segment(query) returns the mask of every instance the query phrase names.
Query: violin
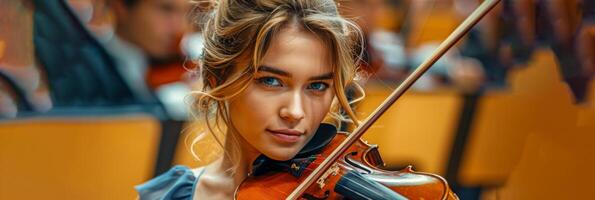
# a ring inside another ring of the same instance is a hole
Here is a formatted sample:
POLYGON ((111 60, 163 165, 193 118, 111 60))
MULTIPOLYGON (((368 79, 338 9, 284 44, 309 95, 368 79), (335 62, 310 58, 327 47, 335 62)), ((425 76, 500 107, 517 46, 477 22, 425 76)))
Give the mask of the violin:
MULTIPOLYGON (((307 152, 300 152, 293 160, 273 162, 277 165, 287 166, 289 173, 267 173, 258 176, 252 175, 245 179, 236 190, 235 199, 343 199, 438 199, 449 200, 458 198, 450 189, 446 180, 440 176, 428 173, 414 172, 410 166, 398 171, 387 171, 379 168, 384 164, 376 146, 362 142, 361 137, 386 110, 413 85, 416 80, 420 77, 450 48, 468 32, 470 28, 474 25, 501 0, 486 0, 445 39, 432 55, 427 59, 410 75, 401 84, 368 118, 351 133, 331 133, 328 141, 317 144, 312 149, 309 144, 304 148, 307 152), (303 156, 309 153, 315 153, 310 156, 303 156), (308 152, 311 148, 313 152, 308 152)), ((319 140, 319 135, 329 135, 329 129, 322 124, 312 140, 319 140)))
MULTIPOLYGON (((427 173, 414 172, 411 166, 399 171, 388 171, 378 168, 384 165, 376 145, 369 145, 359 139, 323 176, 325 181, 317 182, 315 186, 309 188, 302 198, 309 199, 338 199, 342 197, 349 197, 349 199, 457 199, 456 195, 451 191, 446 181, 440 176, 427 173)), ((272 173, 259 176, 251 176, 240 185, 236 193, 236 199, 280 199, 287 195, 285 191, 290 191, 297 187, 305 175, 311 173, 331 152, 335 148, 346 139, 347 133, 339 131, 321 152, 305 165, 298 162, 287 162, 291 172, 304 173, 297 177, 294 173, 272 173)))

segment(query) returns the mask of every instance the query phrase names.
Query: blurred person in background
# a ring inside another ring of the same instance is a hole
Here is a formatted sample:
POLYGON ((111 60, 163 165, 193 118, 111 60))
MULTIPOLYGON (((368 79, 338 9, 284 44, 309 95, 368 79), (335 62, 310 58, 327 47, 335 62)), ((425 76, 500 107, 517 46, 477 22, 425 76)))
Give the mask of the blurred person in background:
MULTIPOLYGON (((341 2, 339 7, 343 15, 354 20, 362 28, 366 42, 364 58, 367 62, 360 68, 368 74, 370 79, 379 79, 389 81, 400 82, 437 48, 437 44, 442 39, 442 35, 451 32, 443 28, 449 28, 450 24, 428 20, 431 14, 432 19, 439 19, 449 22, 454 20, 435 17, 450 13, 443 11, 451 8, 449 1, 418 1, 396 0, 346 0, 341 2), (428 31, 433 29, 440 29, 439 33, 428 31)), ((453 49, 453 53, 449 53, 415 84, 413 88, 419 90, 430 90, 453 84, 457 87, 467 90, 474 90, 484 83, 484 73, 480 63, 474 58, 464 57, 453 49)))
MULTIPOLYGON (((480 21, 477 25, 472 28, 466 36, 460 47, 460 51, 463 56, 473 58, 480 62, 483 70, 485 71, 485 87, 502 87, 505 85, 507 70, 511 67, 513 62, 520 64, 526 63, 532 50, 531 44, 528 40, 527 29, 522 27, 526 26, 528 14, 520 16, 515 16, 510 12, 513 12, 511 2, 504 1, 499 4, 480 21), (511 18, 518 18, 519 24, 513 24, 511 18), (516 57, 516 61, 512 61, 512 57, 516 57), (500 28, 505 25, 507 28, 500 28), (517 56, 512 56, 513 52, 517 56)), ((454 0, 454 10, 461 20, 470 15, 473 10, 479 5, 480 1, 476 0, 454 0)))
MULTIPOLYGON (((454 28, 460 23, 460 19, 453 17, 453 1, 410 1, 402 4, 408 10, 406 14, 403 18, 401 36, 405 42, 405 59, 406 64, 405 68, 407 73, 411 73, 428 57, 437 49, 439 45, 454 28)), ((428 72, 413 85, 413 89, 429 91, 444 87, 452 87, 466 91, 472 91, 476 90, 484 83, 485 73, 480 62, 473 58, 464 55, 459 51, 460 46, 458 45, 453 47, 440 59, 430 68, 428 72)))
POLYGON ((181 118, 185 118, 186 114, 183 104, 183 96, 189 92, 188 87, 183 84, 166 85, 182 80, 186 71, 180 45, 180 41, 189 28, 187 14, 191 7, 190 1, 185 0, 111 0, 110 6, 115 16, 115 36, 105 43, 108 49, 116 59, 119 71, 137 95, 147 101, 158 100, 164 105, 169 114, 181 118))
MULTIPOLYGON (((551 48, 557 59, 563 79, 569 86, 577 102, 583 101, 586 95, 588 81, 593 75, 591 60, 593 56, 590 37, 587 30, 592 26, 595 6, 591 0, 545 0, 541 1, 525 0, 505 0, 490 13, 467 35, 467 41, 463 46, 462 53, 467 56, 477 58, 483 65, 487 75, 488 81, 493 86, 500 86, 504 85, 507 72, 512 69, 526 66, 536 48, 545 47, 551 48)), ((460 16, 465 18, 480 1, 476 0, 455 0, 455 6, 460 16)))
POLYGON ((592 78, 595 76, 595 1, 584 0, 581 5, 582 9, 582 19, 581 23, 577 32, 577 41, 578 55, 581 62, 583 73, 592 78))
MULTIPOLYGON (((427 74, 423 75, 412 87, 417 90, 428 91, 434 90, 443 87, 454 87, 464 92, 473 92, 478 90, 484 82, 484 72, 480 62, 473 58, 463 56, 457 47, 452 47, 427 71, 427 74)), ((440 43, 427 42, 416 48, 411 49, 409 55, 409 62, 412 72, 417 67, 435 51, 438 47, 440 43)))
POLYGON ((110 6, 108 2, 109 0, 67 0, 68 4, 83 24, 87 25, 86 26, 99 41, 103 43, 113 38, 114 33, 114 29, 113 25, 114 17, 111 11, 110 6))
POLYGON ((35 50, 33 41, 34 15, 34 2, 27 0, 4 0, 0 2, 0 118, 11 118, 16 117, 19 110, 41 111, 40 112, 49 110, 52 106, 50 96, 42 69, 35 58, 35 50))
POLYGON ((580 46, 578 44, 579 41, 577 36, 579 32, 586 13, 593 9, 593 3, 588 3, 593 0, 549 0, 535 2, 533 6, 536 12, 535 22, 536 28, 535 35, 536 43, 550 47, 556 56, 563 79, 568 85, 574 96, 576 102, 583 102, 586 96, 588 83, 592 75, 585 72, 581 62, 579 51, 580 46), (587 6, 591 4, 590 8, 587 6))
POLYGON ((378 2, 378 7, 375 12, 373 20, 374 28, 369 34, 370 47, 377 51, 377 54, 383 62, 376 77, 387 80, 400 80, 404 79, 407 71, 407 60, 402 28, 408 7, 409 3, 405 0, 383 0, 378 2))

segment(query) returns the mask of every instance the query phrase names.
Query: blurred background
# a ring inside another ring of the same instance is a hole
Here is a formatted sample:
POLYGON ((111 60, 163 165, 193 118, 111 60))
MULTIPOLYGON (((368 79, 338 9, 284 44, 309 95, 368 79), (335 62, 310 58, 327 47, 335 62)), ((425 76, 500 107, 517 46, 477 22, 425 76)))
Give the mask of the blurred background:
MULTIPOLYGON (((209 158, 195 159, 191 152, 214 155, 217 150, 203 143, 191 144, 200 126, 193 123, 188 111, 189 92, 199 88, 197 59, 202 52, 202 40, 199 26, 201 5, 185 0, 0 0, 0 199, 135 199, 134 187, 178 164, 197 167, 209 162, 209 158)), ((443 175, 461 199, 592 199, 590 178, 595 178, 595 156, 595 80, 595 0, 503 0, 424 75, 366 134, 363 139, 378 146, 388 169, 397 170, 412 164, 415 170, 443 175)), ((367 98, 353 106, 362 119, 372 112, 438 45, 467 16, 478 6, 482 0, 337 0, 342 15, 358 23, 365 34, 365 62, 360 66, 367 98)))

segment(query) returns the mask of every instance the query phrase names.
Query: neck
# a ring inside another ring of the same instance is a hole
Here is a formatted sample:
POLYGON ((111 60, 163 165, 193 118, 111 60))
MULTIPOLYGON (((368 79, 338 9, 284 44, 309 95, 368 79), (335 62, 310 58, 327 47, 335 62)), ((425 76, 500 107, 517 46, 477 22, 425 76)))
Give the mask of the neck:
POLYGON ((229 153, 224 153, 223 156, 207 166, 205 172, 215 179, 211 179, 216 181, 218 186, 216 188, 220 191, 224 191, 232 196, 236 189, 246 178, 252 169, 252 164, 256 158, 261 154, 250 145, 240 136, 231 132, 226 133, 225 150, 229 153), (238 146, 234 140, 234 135, 239 143, 239 149, 235 150, 234 147, 238 146), (233 155, 238 153, 240 155, 233 155))

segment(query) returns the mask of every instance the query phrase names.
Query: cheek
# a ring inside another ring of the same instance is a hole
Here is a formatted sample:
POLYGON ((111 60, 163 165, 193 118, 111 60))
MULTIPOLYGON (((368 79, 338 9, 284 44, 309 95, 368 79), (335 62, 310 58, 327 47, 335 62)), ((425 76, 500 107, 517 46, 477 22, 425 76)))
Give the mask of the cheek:
POLYGON ((274 109, 274 100, 267 98, 263 95, 259 95, 255 92, 248 88, 244 92, 233 100, 230 105, 230 109, 231 117, 234 125, 243 135, 245 131, 246 132, 253 132, 259 130, 264 130, 264 128, 271 117, 275 116, 273 111, 274 109))
POLYGON ((321 123, 325 116, 328 114, 334 95, 332 92, 321 97, 312 98, 309 102, 310 107, 308 110, 310 111, 309 114, 312 127, 318 127, 319 123, 321 123))

